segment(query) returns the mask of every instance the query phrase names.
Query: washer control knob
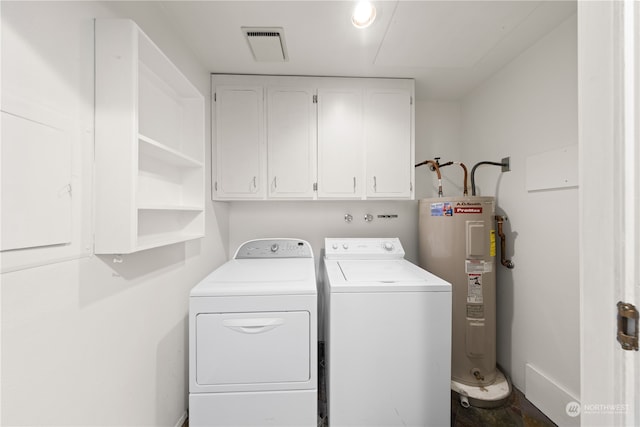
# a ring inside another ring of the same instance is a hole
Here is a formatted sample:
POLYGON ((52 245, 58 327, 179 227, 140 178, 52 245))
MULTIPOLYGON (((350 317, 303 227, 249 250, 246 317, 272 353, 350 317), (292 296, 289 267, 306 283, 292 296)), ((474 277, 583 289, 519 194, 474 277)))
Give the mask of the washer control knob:
POLYGON ((394 247, 393 243, 389 242, 384 242, 383 247, 386 251, 391 251, 395 248, 394 247))
POLYGON ((346 250, 350 247, 349 246, 347 243, 343 243, 342 247, 346 250))
POLYGON ((332 245, 332 249, 337 250, 339 246, 337 243, 333 243, 332 245))
POLYGON ((275 243, 273 244, 272 244, 270 248, 272 253, 273 251, 274 253, 278 251, 279 247, 280 246, 276 243, 275 243))

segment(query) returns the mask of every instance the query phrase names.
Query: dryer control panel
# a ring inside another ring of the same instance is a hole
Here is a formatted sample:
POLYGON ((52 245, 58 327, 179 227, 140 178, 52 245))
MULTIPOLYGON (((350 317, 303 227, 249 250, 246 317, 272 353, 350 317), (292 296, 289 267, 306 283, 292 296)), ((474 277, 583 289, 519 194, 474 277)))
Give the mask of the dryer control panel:
POLYGON ((325 258, 330 259, 400 259, 404 258, 405 254, 399 238, 325 238, 325 258))
POLYGON ((310 244, 304 240, 284 238, 276 239, 258 239, 245 242, 239 247, 234 256, 234 259, 263 258, 314 258, 310 244))

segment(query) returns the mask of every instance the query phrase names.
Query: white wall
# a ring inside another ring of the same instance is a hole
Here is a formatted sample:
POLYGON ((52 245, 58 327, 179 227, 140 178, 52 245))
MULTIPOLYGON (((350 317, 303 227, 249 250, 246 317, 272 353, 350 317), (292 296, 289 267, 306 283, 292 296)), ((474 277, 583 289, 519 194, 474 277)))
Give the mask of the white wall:
MULTIPOLYGON (((416 106, 416 147, 415 152, 416 164, 426 160, 431 160, 438 156, 441 164, 450 161, 462 161, 461 136, 461 104, 456 101, 417 101, 416 106)), ((427 164, 416 168, 416 200, 432 197, 437 197, 438 189, 436 173, 431 171, 427 164)), ((443 196, 457 196, 463 194, 463 169, 457 165, 451 165, 440 169, 443 182, 443 196)))
MULTIPOLYGON (((475 174, 479 195, 497 196, 498 213, 508 216, 505 231, 508 239, 507 252, 516 265, 510 272, 499 265, 497 279, 498 317, 498 361, 511 376, 514 384, 528 395, 549 397, 561 394, 578 397, 580 388, 579 353, 578 193, 577 188, 530 192, 526 189, 526 157, 578 143, 577 107, 577 20, 574 16, 550 33, 466 97, 462 103, 462 156, 472 164, 482 160, 498 161, 510 155, 511 171, 503 174, 495 167, 480 167, 475 174), (535 387, 527 383, 525 376, 527 364, 543 375, 547 381, 537 381, 535 387)), ((545 399, 532 402, 547 412, 551 412, 545 399)), ((564 424, 566 420, 555 420, 564 424)))
MULTIPOLYGON (((171 32, 160 14, 147 3, 55 2, 3 2, 2 7, 2 87, 39 105, 63 111, 72 118, 75 127, 74 152, 74 198, 80 202, 74 204, 72 253, 63 253, 69 259, 2 274, 2 372, 1 425, 134 425, 175 426, 184 418, 187 405, 187 333, 188 291, 206 274, 226 259, 228 234, 227 205, 207 202, 206 238, 121 257, 123 263, 113 263, 113 256, 91 256, 93 115, 93 19, 97 17, 132 17, 206 95, 209 91, 209 74, 171 32)), ((207 168, 210 168, 210 149, 207 143, 207 168)), ((3 253, 2 260, 6 262, 9 254, 3 253)))

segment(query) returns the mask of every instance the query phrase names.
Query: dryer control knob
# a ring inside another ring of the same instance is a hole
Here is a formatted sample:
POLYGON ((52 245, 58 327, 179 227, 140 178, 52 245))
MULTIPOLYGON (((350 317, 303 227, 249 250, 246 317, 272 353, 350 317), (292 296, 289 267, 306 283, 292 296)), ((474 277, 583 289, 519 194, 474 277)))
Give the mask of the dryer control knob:
POLYGON ((346 243, 345 243, 342 245, 345 250, 347 250, 349 247, 350 246, 346 243))
POLYGON ((390 242, 384 242, 383 247, 386 251, 392 251, 394 249, 394 245, 390 242))
POLYGON ((277 243, 273 243, 275 244, 272 244, 270 250, 271 248, 271 252, 277 252, 279 248, 279 245, 277 243))
POLYGON ((336 250, 337 250, 339 246, 338 245, 337 243, 333 243, 332 246, 333 249, 336 250))

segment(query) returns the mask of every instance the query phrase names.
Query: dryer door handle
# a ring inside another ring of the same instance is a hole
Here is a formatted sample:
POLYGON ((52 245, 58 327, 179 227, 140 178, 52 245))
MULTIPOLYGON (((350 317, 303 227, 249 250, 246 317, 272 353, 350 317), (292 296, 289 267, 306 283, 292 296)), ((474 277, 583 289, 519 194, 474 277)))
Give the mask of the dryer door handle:
POLYGON ((226 327, 239 332, 250 334, 255 334, 264 333, 274 329, 284 323, 284 319, 280 318, 247 318, 245 319, 229 319, 223 321, 223 325, 226 327))

